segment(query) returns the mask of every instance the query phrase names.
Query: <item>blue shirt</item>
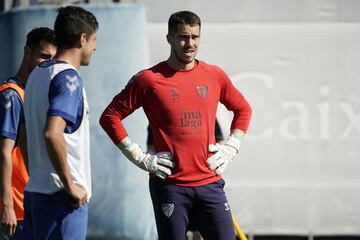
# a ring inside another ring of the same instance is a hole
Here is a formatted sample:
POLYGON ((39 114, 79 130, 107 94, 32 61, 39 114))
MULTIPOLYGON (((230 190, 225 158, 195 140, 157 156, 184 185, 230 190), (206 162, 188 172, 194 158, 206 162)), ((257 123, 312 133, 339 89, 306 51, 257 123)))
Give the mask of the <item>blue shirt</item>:
MULTIPOLYGON (((20 96, 17 91, 11 88, 8 88, 0 92, 0 136, 11 139, 15 141, 17 140, 18 132, 20 128, 19 126, 24 123, 23 112, 23 104, 20 96)), ((11 82, 16 83, 16 81, 10 78, 3 83, 11 82)))

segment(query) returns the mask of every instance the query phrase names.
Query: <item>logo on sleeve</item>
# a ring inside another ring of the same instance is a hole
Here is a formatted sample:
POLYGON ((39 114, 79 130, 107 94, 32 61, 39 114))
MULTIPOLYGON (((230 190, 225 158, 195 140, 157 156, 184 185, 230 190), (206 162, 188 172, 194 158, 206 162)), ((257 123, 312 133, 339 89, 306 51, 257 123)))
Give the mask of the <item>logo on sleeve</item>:
POLYGON ((12 105, 11 96, 12 96, 14 92, 12 91, 8 91, 10 92, 4 92, 2 93, 4 97, 3 101, 2 102, 5 109, 7 109, 11 107, 12 105))
POLYGON ((78 79, 76 75, 72 76, 66 75, 67 82, 66 85, 70 92, 72 92, 76 90, 79 86, 78 79))
POLYGON ((168 219, 172 214, 174 210, 174 203, 165 203, 167 204, 162 204, 162 210, 166 217, 167 215, 168 219))
POLYGON ((201 85, 196 87, 199 94, 202 98, 206 98, 208 91, 208 86, 206 85, 201 85))
POLYGON ((227 201, 225 204, 224 202, 225 210, 225 211, 229 211, 230 209, 229 203, 227 201))

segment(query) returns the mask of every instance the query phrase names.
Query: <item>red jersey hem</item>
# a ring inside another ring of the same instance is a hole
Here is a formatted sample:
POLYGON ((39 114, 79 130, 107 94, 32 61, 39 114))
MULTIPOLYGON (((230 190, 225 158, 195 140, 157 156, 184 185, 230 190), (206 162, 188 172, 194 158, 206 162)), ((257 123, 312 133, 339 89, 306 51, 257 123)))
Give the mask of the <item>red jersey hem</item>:
POLYGON ((220 176, 216 176, 218 175, 209 178, 197 181, 180 181, 176 179, 173 180, 169 179, 162 179, 153 174, 149 174, 150 177, 158 180, 161 181, 178 186, 189 187, 194 187, 203 186, 209 184, 210 184, 219 180, 223 177, 220 176))

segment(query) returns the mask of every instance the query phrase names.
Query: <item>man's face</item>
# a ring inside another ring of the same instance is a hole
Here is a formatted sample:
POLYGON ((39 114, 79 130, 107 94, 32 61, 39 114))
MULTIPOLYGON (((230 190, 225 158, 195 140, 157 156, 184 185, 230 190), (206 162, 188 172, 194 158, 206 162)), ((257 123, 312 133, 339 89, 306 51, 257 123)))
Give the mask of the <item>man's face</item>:
POLYGON ((81 62, 80 64, 83 66, 86 66, 90 64, 90 62, 91 56, 94 51, 96 51, 96 43, 97 37, 96 32, 93 32, 88 38, 87 40, 86 38, 82 47, 81 62))
POLYGON ((26 52, 28 52, 28 65, 29 71, 32 71, 37 65, 46 60, 50 60, 55 56, 56 52, 57 49, 55 45, 49 43, 44 41, 40 41, 40 47, 33 49, 28 48, 30 47, 26 47, 26 52))
POLYGON ((200 29, 199 25, 178 25, 176 32, 167 36, 168 41, 171 46, 171 57, 174 58, 173 60, 186 65, 192 63, 195 59, 198 49, 200 42, 200 29))

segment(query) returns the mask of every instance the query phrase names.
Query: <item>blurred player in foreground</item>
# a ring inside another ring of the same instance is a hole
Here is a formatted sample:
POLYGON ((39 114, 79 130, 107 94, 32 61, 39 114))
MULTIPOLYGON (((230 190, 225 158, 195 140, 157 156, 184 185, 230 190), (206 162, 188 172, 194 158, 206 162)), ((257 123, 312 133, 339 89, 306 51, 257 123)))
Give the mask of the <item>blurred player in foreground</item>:
POLYGON ((83 80, 79 73, 80 66, 85 66, 90 64, 91 57, 96 48, 96 34, 98 27, 98 23, 94 15, 82 8, 73 6, 59 8, 54 27, 58 49, 54 60, 41 63, 30 75, 26 87, 26 94, 24 104, 24 112, 27 131, 27 139, 29 162, 29 174, 30 178, 25 190, 24 201, 25 216, 24 223, 24 236, 29 240, 63 239, 82 240, 86 237, 88 214, 88 202, 91 196, 91 179, 89 137, 89 112, 83 80))

